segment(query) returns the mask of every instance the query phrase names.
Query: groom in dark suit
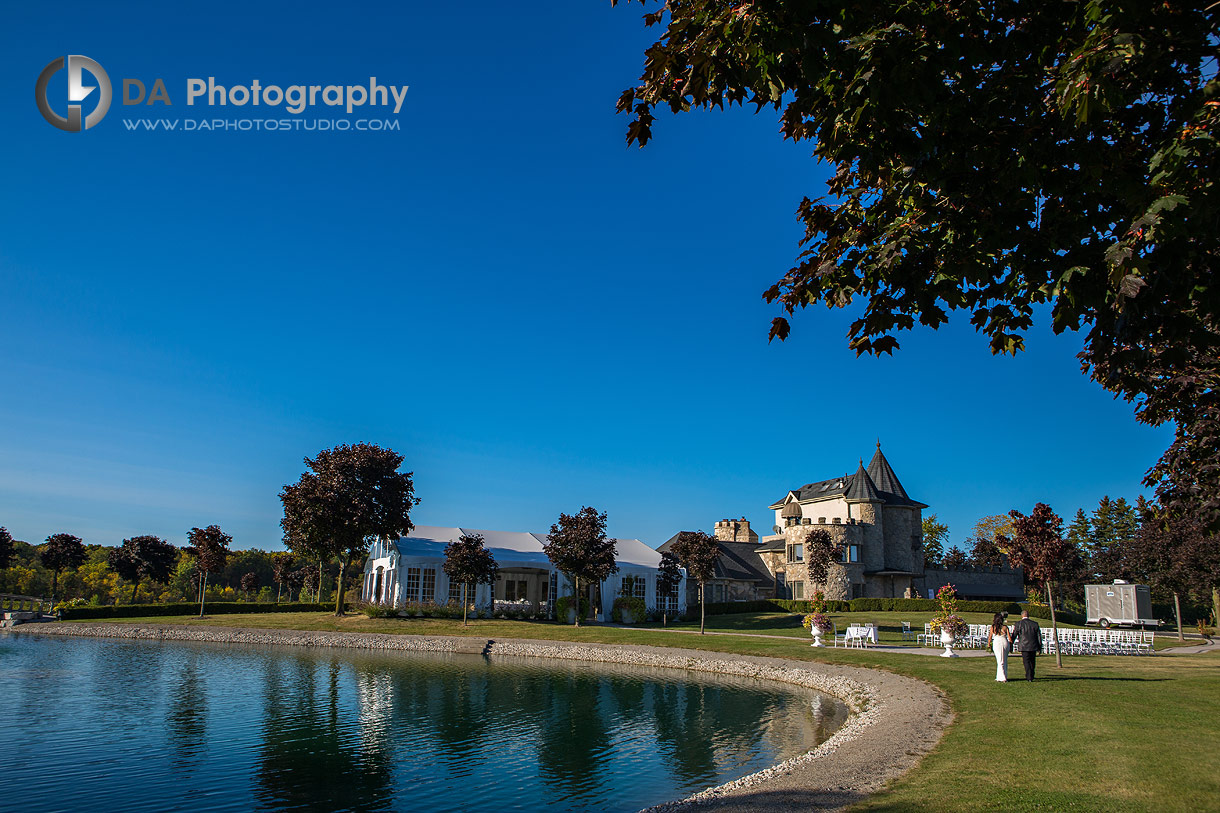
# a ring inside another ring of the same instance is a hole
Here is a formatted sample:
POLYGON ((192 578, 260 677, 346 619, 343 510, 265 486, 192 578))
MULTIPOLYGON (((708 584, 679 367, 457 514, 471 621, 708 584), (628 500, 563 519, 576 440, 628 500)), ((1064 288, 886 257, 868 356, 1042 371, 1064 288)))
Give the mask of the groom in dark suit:
POLYGON ((1020 620, 1014 625, 1014 635, 1016 642, 1016 647, 1021 653, 1027 682, 1032 681, 1034 677, 1036 656, 1043 646, 1039 624, 1029 618, 1029 613, 1027 609, 1022 611, 1020 620))

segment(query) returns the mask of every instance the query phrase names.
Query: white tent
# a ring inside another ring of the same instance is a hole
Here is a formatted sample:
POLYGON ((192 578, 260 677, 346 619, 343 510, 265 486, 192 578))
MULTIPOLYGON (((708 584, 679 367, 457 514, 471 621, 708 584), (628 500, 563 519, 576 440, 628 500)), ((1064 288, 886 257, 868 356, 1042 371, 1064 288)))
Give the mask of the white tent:
MULTIPOLYGON (((365 601, 393 606, 422 602, 441 604, 457 599, 460 594, 443 571, 445 545, 463 535, 480 535, 500 568, 500 579, 494 587, 480 585, 472 601, 476 606, 526 604, 551 607, 558 596, 572 594, 572 587, 568 579, 554 567, 543 551, 546 534, 480 530, 457 527, 417 526, 410 534, 388 543, 376 542, 365 564, 362 597, 365 601)), ((656 583, 661 554, 638 539, 616 539, 616 563, 619 570, 600 584, 595 592, 602 617, 608 618, 615 598, 620 595, 626 576, 637 580, 633 586, 633 594, 643 598, 648 608, 659 608, 656 583)), ((681 583, 674 601, 679 612, 684 608, 686 591, 681 583)))

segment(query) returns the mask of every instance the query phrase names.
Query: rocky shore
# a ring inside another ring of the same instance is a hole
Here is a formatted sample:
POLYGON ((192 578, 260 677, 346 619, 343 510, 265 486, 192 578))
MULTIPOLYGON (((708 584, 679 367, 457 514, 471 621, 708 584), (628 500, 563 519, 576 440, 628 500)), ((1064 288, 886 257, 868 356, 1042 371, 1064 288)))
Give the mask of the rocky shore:
POLYGON ((857 802, 911 768, 935 745, 952 716, 944 696, 931 684, 881 671, 847 666, 669 648, 548 641, 281 630, 98 623, 57 623, 22 626, 17 634, 27 634, 262 645, 353 648, 383 650, 446 652, 566 659, 684 669, 795 684, 840 698, 852 712, 847 722, 831 738, 809 752, 759 772, 683 799, 651 807, 649 813, 687 808, 722 811, 770 811, 835 810, 857 802))

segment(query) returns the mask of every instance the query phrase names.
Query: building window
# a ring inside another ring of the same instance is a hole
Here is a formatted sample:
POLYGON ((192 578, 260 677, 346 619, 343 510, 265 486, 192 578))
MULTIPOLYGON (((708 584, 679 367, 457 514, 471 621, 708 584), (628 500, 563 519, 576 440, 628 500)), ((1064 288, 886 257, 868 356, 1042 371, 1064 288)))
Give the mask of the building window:
POLYGON ((803 562, 803 544, 794 544, 788 547, 788 562, 803 562))
POLYGON ((407 568, 407 580, 406 580, 404 600, 408 602, 419 602, 420 579, 421 569, 417 567, 407 568))
POLYGON ((460 605, 462 600, 462 591, 463 585, 458 581, 451 579, 449 583, 448 600, 449 602, 460 605))
POLYGON ((423 569, 422 580, 422 591, 421 600, 429 602, 434 602, 436 597, 436 568, 423 569))
POLYGON ((841 563, 854 563, 859 562, 859 545, 845 545, 841 547, 841 563))
POLYGON ((557 597, 558 577, 556 572, 551 572, 547 584, 546 600, 547 614, 553 617, 554 611, 554 604, 557 597))
POLYGON ((804 600, 804 582, 802 581, 791 582, 792 596, 794 600, 804 600))
POLYGON ((623 576, 621 582, 620 595, 644 599, 646 596, 646 581, 644 577, 640 576, 623 576))
POLYGON ((527 580, 507 579, 504 582, 504 600, 510 601, 527 600, 527 580))

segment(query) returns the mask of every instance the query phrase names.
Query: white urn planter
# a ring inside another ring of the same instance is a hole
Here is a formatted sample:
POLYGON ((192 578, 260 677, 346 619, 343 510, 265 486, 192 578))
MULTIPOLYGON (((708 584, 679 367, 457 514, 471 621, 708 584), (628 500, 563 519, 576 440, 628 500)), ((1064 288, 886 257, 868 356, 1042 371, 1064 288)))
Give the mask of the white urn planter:
POLYGON ((953 634, 946 630, 941 630, 940 635, 940 641, 945 647, 945 652, 941 653, 940 657, 954 658, 959 657, 952 649, 952 645, 955 639, 953 634))
POLYGON ((824 645, 822 640, 825 632, 816 625, 811 625, 811 634, 814 640, 810 647, 823 647, 824 645))

